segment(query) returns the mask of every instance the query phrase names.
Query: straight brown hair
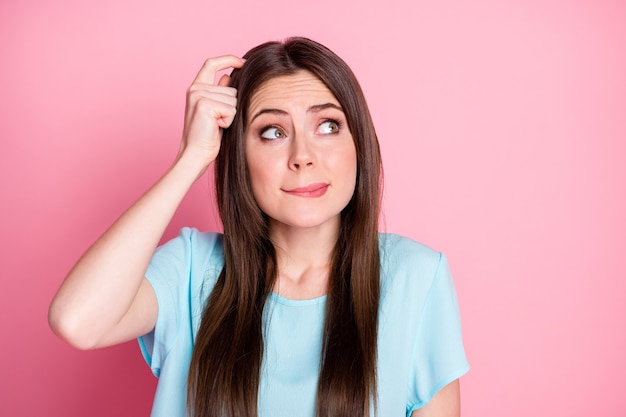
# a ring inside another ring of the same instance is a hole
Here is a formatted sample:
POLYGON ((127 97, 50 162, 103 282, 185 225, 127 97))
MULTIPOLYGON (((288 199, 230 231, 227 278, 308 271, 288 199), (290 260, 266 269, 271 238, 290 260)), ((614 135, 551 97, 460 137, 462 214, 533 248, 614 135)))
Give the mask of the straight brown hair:
POLYGON ((380 261, 378 241, 378 224, 382 178, 381 160, 377 137, 363 93, 353 73, 343 60, 323 45, 305 38, 291 38, 283 42, 269 42, 256 47, 245 54, 246 64, 231 74, 231 86, 238 89, 238 111, 231 126, 224 130, 220 151, 215 163, 215 183, 218 207, 224 228, 224 267, 208 299, 196 338, 188 378, 188 409, 192 417, 256 417, 258 413, 258 393, 263 355, 263 309, 276 281, 277 265, 275 249, 269 238, 269 220, 256 203, 251 188, 245 153, 245 135, 248 122, 248 108, 251 98, 262 84, 273 78, 307 71, 319 78, 335 96, 342 107, 355 143, 357 158, 357 179, 353 197, 341 214, 341 225, 331 262, 316 405, 316 416, 324 417, 370 416, 370 409, 376 409, 376 385, 378 311, 380 288, 380 261))

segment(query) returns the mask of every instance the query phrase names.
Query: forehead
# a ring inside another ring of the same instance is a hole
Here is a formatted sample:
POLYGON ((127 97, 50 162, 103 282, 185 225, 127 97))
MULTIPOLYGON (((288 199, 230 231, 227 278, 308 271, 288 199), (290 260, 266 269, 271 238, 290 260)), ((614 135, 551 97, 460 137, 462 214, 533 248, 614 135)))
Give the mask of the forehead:
POLYGON ((252 96, 249 105, 249 113, 252 114, 261 109, 266 107, 279 108, 288 108, 294 106, 309 106, 328 103, 339 105, 338 101, 332 93, 321 80, 311 73, 307 71, 302 70, 294 74, 275 77, 263 83, 252 96))

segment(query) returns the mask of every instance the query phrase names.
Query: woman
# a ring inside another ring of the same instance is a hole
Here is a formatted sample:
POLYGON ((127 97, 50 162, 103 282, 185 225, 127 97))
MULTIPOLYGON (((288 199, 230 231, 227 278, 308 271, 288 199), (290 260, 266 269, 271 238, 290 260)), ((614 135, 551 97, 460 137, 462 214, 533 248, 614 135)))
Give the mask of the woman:
POLYGON ((361 89, 347 65, 327 48, 306 38, 291 38, 284 43, 270 42, 250 50, 243 59, 228 55, 207 60, 188 91, 183 136, 178 157, 167 173, 102 235, 71 270, 50 307, 50 325, 61 338, 80 348, 103 347, 138 337, 143 354, 159 380, 152 416, 183 416, 187 410, 192 416, 331 416, 377 415, 450 416, 459 415, 459 378, 468 368, 462 346, 456 297, 445 259, 442 255, 403 237, 378 233, 381 168, 377 138, 361 89), (188 189, 214 160, 218 207, 224 227, 224 235, 183 229, 178 237, 154 251, 166 226, 188 189), (231 67, 234 71, 214 85, 215 72, 231 67))

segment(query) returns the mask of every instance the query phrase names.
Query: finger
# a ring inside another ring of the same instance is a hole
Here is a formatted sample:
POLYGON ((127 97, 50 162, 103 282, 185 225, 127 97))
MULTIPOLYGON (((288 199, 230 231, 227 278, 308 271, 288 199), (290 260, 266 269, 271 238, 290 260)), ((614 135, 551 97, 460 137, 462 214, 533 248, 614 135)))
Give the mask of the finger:
POLYGON ((221 128, 225 128, 229 127, 234 119, 236 112, 236 108, 229 106, 225 106, 213 109, 213 114, 215 118, 217 125, 221 128))
POLYGON ((234 55, 225 55, 207 59, 194 80, 194 84, 196 82, 214 85, 215 76, 217 72, 231 67, 235 68, 239 68, 243 65, 244 61, 240 58, 234 55))
POLYGON ((224 116, 217 120, 217 123, 220 128, 225 129, 229 127, 232 123, 234 119, 234 114, 232 115, 224 116))
POLYGON ((227 94, 233 96, 233 97, 237 95, 237 90, 234 88, 226 86, 215 85, 211 85, 207 84, 194 82, 188 89, 187 91, 190 95, 197 91, 213 92, 221 94, 227 94))
POLYGON ((237 98, 229 94, 217 93, 212 93, 201 90, 193 92, 189 94, 188 99, 188 108, 193 108, 199 100, 206 100, 217 103, 219 102, 227 104, 236 107, 237 102, 237 98))
POLYGON ((227 74, 225 74, 219 79, 218 86, 224 87, 228 87, 230 83, 230 76, 227 74))
POLYGON ((200 98, 195 104, 192 112, 190 115, 190 119, 205 118, 206 121, 212 120, 216 121, 220 127, 226 127, 230 124, 236 113, 236 107, 233 105, 227 102, 218 101, 211 98, 200 98), (226 122, 226 126, 222 124, 226 122))
POLYGON ((236 90, 232 88, 227 87, 209 86, 210 88, 197 89, 188 91, 187 96, 185 115, 185 125, 188 125, 191 121, 192 114, 194 111, 198 102, 202 100, 210 102, 221 102, 229 105, 233 107, 237 106, 236 90))

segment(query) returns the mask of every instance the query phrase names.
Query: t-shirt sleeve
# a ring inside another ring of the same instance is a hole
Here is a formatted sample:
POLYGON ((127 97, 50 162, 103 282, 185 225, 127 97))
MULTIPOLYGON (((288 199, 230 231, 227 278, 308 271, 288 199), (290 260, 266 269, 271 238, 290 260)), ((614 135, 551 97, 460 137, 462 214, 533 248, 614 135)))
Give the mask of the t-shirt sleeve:
POLYGON ((457 297, 449 267, 445 256, 441 254, 436 272, 425 300, 417 332, 417 338, 414 349, 410 383, 410 391, 412 403, 409 408, 410 412, 424 406, 444 386, 458 378, 469 370, 469 365, 466 358, 462 340, 461 323, 457 297))
POLYGON ((180 330, 181 315, 188 311, 188 292, 191 269, 191 250, 193 235, 197 232, 195 229, 183 228, 177 237, 158 247, 152 258, 145 275, 154 290, 158 304, 158 313, 156 325, 154 330, 138 339, 139 345, 144 358, 154 374, 158 377, 164 359, 174 344, 180 330))

